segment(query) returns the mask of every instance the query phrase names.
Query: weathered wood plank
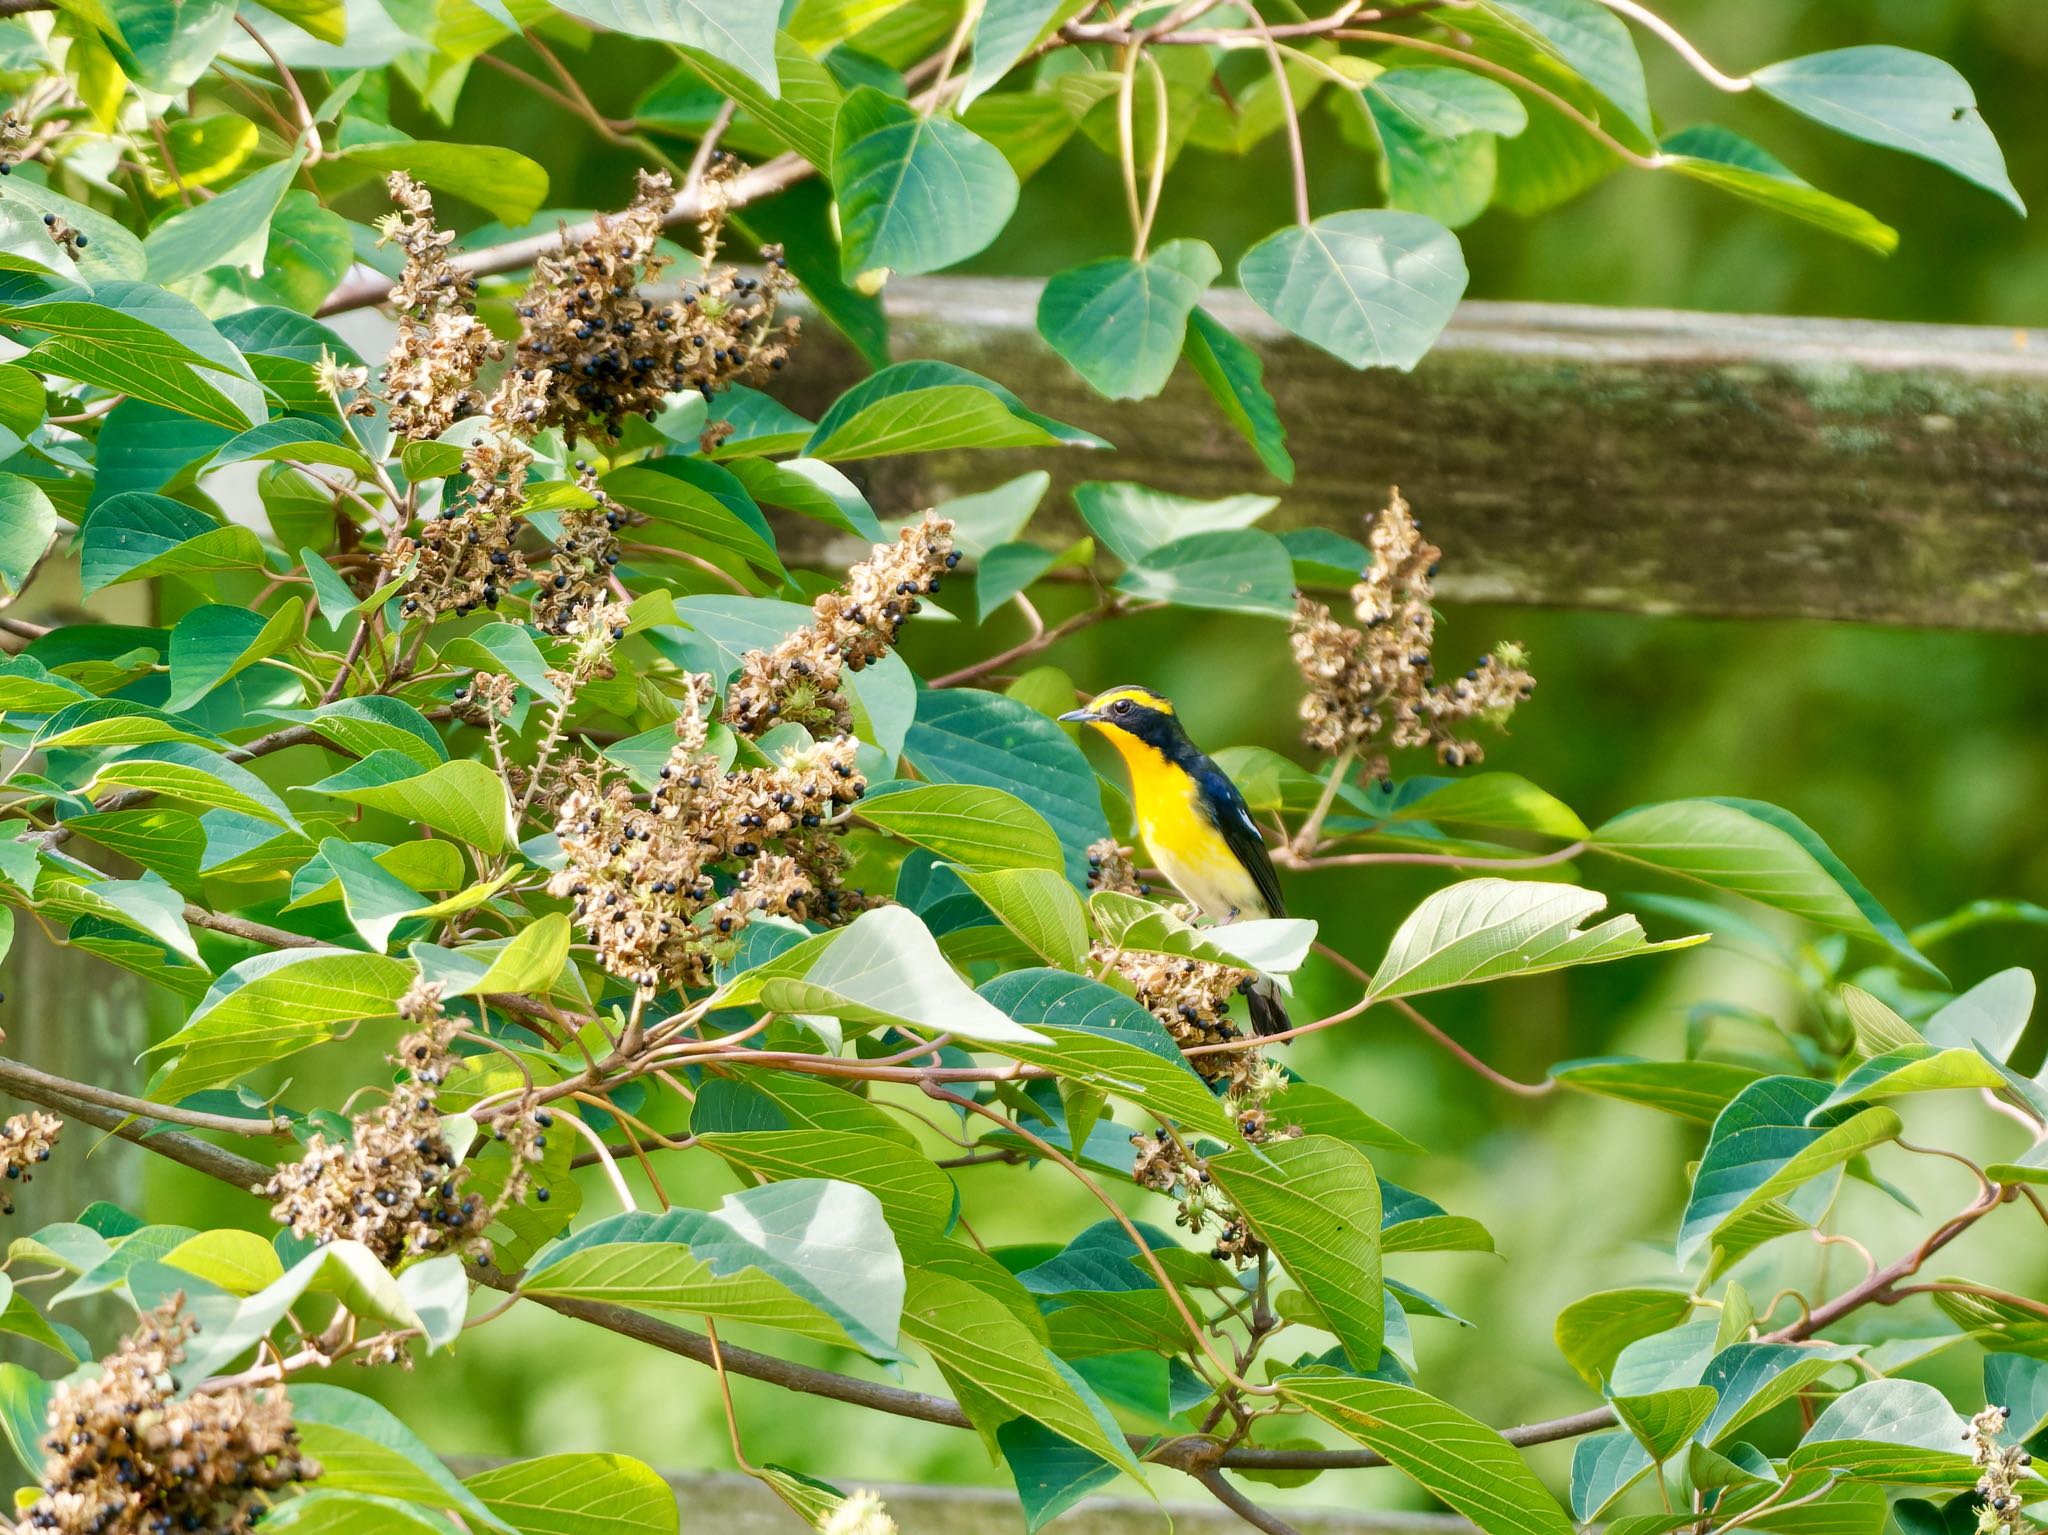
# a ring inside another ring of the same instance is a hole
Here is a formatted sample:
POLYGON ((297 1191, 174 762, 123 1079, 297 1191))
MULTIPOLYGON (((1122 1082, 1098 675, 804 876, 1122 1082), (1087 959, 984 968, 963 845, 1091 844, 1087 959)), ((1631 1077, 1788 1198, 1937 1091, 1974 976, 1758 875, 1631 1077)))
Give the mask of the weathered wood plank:
MULTIPOLYGON (((2024 630, 2048 629, 2048 336, 2005 330, 1471 302, 1414 373, 1357 372, 1277 329, 1236 292, 1212 294, 1210 307, 1261 350, 1299 469, 1291 489, 1271 480, 1185 370, 1157 401, 1120 404, 1099 399, 1036 336, 1037 283, 996 279, 927 279, 890 285, 897 356, 945 358, 1005 383, 1035 408, 1108 436, 1118 452, 946 453, 848 467, 886 517, 1039 465, 1056 476, 1048 512, 1073 519, 1063 491, 1081 478, 1129 478, 1194 496, 1258 489, 1284 493, 1274 528, 1317 524, 1352 533, 1397 482, 1449 554, 1439 589, 1446 599, 1736 616, 1807 616, 1913 625, 2024 630)), ((849 350, 817 323, 778 387, 788 403, 812 416, 861 371, 849 350)))

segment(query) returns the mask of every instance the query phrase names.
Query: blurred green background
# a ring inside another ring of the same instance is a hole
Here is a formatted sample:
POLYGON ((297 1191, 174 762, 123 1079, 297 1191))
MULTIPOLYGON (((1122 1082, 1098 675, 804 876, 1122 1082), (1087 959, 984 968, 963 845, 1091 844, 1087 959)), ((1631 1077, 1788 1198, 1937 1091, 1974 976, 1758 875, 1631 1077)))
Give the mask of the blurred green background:
MULTIPOLYGON (((1983 895, 2041 898, 2048 889, 2048 647, 2039 638, 1893 631, 1807 623, 1725 623, 1466 607, 1447 613, 1442 652, 1451 658, 1518 637, 1532 650, 1540 689, 1487 760, 1551 788, 1592 822, 1640 801, 1710 792, 1785 805, 1813 825, 1908 927, 1983 895)), ((1501 1253, 1400 1260, 1392 1272, 1437 1294, 1479 1325, 1416 1324, 1425 1386, 1497 1424, 1573 1411, 1593 1400, 1550 1343, 1554 1314, 1587 1290, 1674 1277, 1669 1247, 1700 1132, 1646 1111, 1567 1095, 1525 1101, 1485 1086, 1398 1021, 1371 1016, 1295 1046, 1294 1062, 1430 1148, 1423 1158, 1384 1158, 1385 1174, 1489 1225, 1501 1253)), ((1648 40, 1653 98, 1673 127, 1709 114, 1757 138, 1813 182, 1867 205, 1903 232, 1888 262, 1690 182, 1622 172, 1568 206, 1528 221, 1495 211, 1464 232, 1475 297, 1783 312, 2024 326, 2048 321, 2048 226, 2018 222, 1992 198, 1920 162, 1837 139, 1757 100, 1724 101, 1648 40)), ((410 1375, 349 1371, 346 1384, 383 1395, 443 1453, 517 1454, 607 1447, 673 1467, 731 1464, 712 1379, 704 1370, 526 1307, 410 1375)), ((1951 59, 1972 81, 2024 197, 2048 206, 2048 9, 2035 0, 1677 0, 1664 11, 1731 71, 1806 51, 1883 40, 1951 59)), ((1677 1056, 1695 1003, 1725 997, 1790 1018, 1805 1004, 1770 973, 1719 945, 1680 956, 1486 988, 1428 1011, 1503 1071, 1537 1079, 1554 1059, 1612 1051, 1677 1056)), ((1140 679, 1173 695, 1203 745, 1255 742, 1294 752, 1294 676, 1278 624, 1162 615, 1077 637, 1048 656, 1088 687, 1140 679)), ((1000 1479, 969 1434, 881 1418, 738 1381, 748 1455, 851 1483, 1000 1479)), ((1114 167, 1085 146, 1068 149, 1034 180, 1008 235, 974 269, 1040 275, 1120 246, 1125 237, 1114 167)), ((604 202, 634 166, 545 103, 480 70, 465 91, 452 136, 512 145, 549 165, 561 204, 604 202)), ((1202 234, 1226 260, 1288 217, 1283 152, 1275 140, 1242 161, 1190 152, 1169 183, 1159 235, 1202 234)), ((992 1167, 962 1173, 975 1230, 990 1243, 1087 1225, 1100 1213, 1056 1171, 992 1167)), ((1368 963, 1428 881, 1416 873, 1294 878, 1289 897, 1335 943, 1368 963)), ((1969 1179, 1954 1165, 1889 1153, 1881 1169, 1920 1199, 1927 1216, 1912 1217, 1860 1185, 1844 1197, 1842 1224, 1886 1258, 1968 1197, 1969 1179)), ((2048 1243, 2015 1220, 1957 1246, 1955 1266, 2031 1295, 2048 1291, 2048 1243)), ((1319 211, 1376 202, 1375 169, 1314 113, 1308 143, 1319 211)), ((1935 953, 1959 988, 2007 965, 2048 962, 2048 930, 1981 928, 1935 953)), ((579 70, 606 111, 622 112, 666 66, 651 48, 602 38, 579 70)), ((202 1223, 252 1219, 254 1208, 173 1169, 158 1169, 157 1218, 202 1223)), ((1940 1105, 1907 1109, 1908 1133, 2010 1152, 2019 1132, 1986 1114, 1940 1105)), ((1415 1493, 1386 1473, 1348 1473, 1275 1499, 1360 1506, 1414 1503, 1415 1493)), ((1815 1284, 1828 1249, 1782 1241, 1751 1290, 1815 1284)), ((1967 1408, 1977 1363, 1960 1353, 1930 1370, 1967 1408)), ((695 1160, 691 1202, 715 1202, 729 1185, 695 1160)), ((953 638, 925 630, 908 649, 922 670, 953 638)), ((1621 894, 1637 887, 1613 867, 1585 865, 1582 876, 1621 894)), ((1308 984, 1304 1008, 1349 1001, 1334 981, 1308 984)), ((1170 1207, 1131 1192, 1129 1208, 1170 1224, 1170 1207)), ((1570 1447, 1537 1454, 1556 1486, 1570 1447)), ((1910 1332, 1904 1306, 1881 1320, 1910 1332)))

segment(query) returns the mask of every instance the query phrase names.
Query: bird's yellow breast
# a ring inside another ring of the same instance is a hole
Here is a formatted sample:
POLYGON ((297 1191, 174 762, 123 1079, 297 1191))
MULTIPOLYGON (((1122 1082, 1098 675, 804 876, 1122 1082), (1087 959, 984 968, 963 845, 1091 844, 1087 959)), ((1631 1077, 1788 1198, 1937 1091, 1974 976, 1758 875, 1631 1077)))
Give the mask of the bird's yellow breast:
POLYGON ((1264 916, 1266 906, 1255 881, 1201 807, 1197 783, 1150 744, 1121 733, 1109 733, 1129 770, 1139 833, 1151 862, 1185 898, 1214 920, 1225 921, 1235 915, 1264 916))

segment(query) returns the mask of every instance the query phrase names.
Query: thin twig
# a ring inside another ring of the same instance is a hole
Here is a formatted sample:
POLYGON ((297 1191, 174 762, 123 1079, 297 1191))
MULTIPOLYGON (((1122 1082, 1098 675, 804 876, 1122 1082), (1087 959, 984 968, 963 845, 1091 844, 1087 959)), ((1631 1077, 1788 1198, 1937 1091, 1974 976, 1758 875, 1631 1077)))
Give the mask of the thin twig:
POLYGON ((1268 1535, 1300 1535, 1296 1529, 1250 1500, 1226 1479, 1215 1466, 1210 1465, 1191 1472, 1193 1478, 1214 1495, 1219 1502, 1254 1528, 1268 1535))
POLYGON ((1730 76, 1715 68, 1694 45, 1670 23, 1633 0, 1599 0, 1611 9, 1636 21, 1659 36, 1693 69, 1716 88, 1729 93, 1739 93, 1749 91, 1755 82, 1750 78, 1730 76))

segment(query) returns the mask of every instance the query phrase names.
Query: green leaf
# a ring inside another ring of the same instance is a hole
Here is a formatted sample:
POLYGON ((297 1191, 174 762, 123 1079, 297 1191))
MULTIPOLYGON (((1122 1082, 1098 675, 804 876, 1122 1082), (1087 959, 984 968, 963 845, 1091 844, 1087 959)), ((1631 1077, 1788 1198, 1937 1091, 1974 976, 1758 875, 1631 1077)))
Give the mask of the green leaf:
POLYGON ((284 1535, 457 1535, 458 1527, 429 1510, 395 1499, 315 1488, 265 1510, 266 1528, 284 1535))
POLYGON ((1401 781, 1387 806, 1393 820, 1423 820, 1528 832, 1577 841, 1591 835, 1581 819, 1569 806, 1519 775, 1502 772, 1483 772, 1454 778, 1421 777, 1401 781))
POLYGON ((235 6, 227 0, 108 0, 107 11, 115 25, 107 39, 126 74, 159 95, 177 95, 191 87, 213 62, 234 29, 235 6))
POLYGON ((2002 153, 1979 111, 1968 82, 1945 61, 1898 47, 1873 45, 1813 54, 1766 66, 1751 77, 1756 89, 1805 116, 1845 134, 1927 159, 1998 195, 2024 217, 2025 208, 2008 175, 2002 153))
POLYGON ((428 978, 442 981, 448 996, 546 993, 563 973, 571 937, 568 919, 565 913, 549 913, 520 928, 511 939, 468 945, 450 951, 416 943, 410 951, 428 978))
POLYGON ((1898 232, 1856 205, 1814 188, 1760 148, 1728 130, 1712 125, 1699 125, 1670 136, 1663 142, 1661 164, 1680 173, 1839 235, 1881 255, 1889 255, 1898 245, 1898 232))
POLYGON ((1485 0, 1485 9, 1498 16, 1541 53, 1559 62, 1619 109, 1644 136, 1654 134, 1643 69, 1627 27, 1615 14, 1590 0, 1485 0))
POLYGON ((237 1296, 250 1296, 285 1278, 284 1268, 272 1243, 252 1232, 222 1228, 195 1236, 167 1252, 161 1260, 165 1266, 180 1269, 237 1296))
POLYGON ((1305 959, 1316 933, 1316 922, 1299 918, 1244 919, 1227 924, 1196 927, 1156 902, 1117 891, 1103 890, 1090 894, 1089 903, 1100 937, 1117 948, 1190 957, 1259 971, 1268 975, 1286 975, 1298 969, 1305 959))
POLYGON ((1076 1382, 1007 1305, 963 1278, 920 1265, 912 1268, 903 1314, 903 1333, 929 1352, 960 1396, 970 1415, 988 1432, 1020 1413, 1142 1479, 1142 1475, 1113 1423, 1099 1421, 1076 1382))
POLYGON ((1098 980, 1057 970, 1025 969, 1001 976, 979 988, 983 999, 1045 1038, 1046 1044, 1004 1043, 1002 1053, 1023 1061, 1052 1068, 1066 1078, 1080 1080, 1188 1128, 1227 1139, 1234 1131, 1230 1116, 1214 1093, 1193 1071, 1166 1030, 1146 1008, 1098 980))
POLYGON ((1735 893, 1832 928, 1884 944, 1919 969, 1940 976, 1890 916, 1810 828, 1781 808, 1753 800, 1709 798, 1666 802, 1638 807, 1613 818, 1595 832, 1591 845, 1602 851, 1735 893))
POLYGON ((446 751, 433 727, 418 710, 398 699, 381 696, 341 699, 309 711, 274 711, 272 717, 290 722, 308 724, 322 737, 349 754, 364 758, 380 750, 393 750, 412 759, 422 769, 429 769, 448 759, 446 751))
POLYGON ((0 302, 0 319, 48 334, 31 355, 27 365, 166 407, 238 431, 266 418, 266 403, 241 352, 188 300, 155 286, 138 282, 100 281, 87 297, 82 289, 65 289, 17 302, 0 302))
POLYGON ((1848 1014, 1859 1050, 1870 1057, 1896 1049, 1924 1043, 1922 1034, 1881 1000, 1855 985, 1843 984, 1840 993, 1844 1009, 1848 1014))
POLYGON ((1573 1518, 1582 1523, 1595 1520, 1617 1499, 1652 1469, 1654 1463, 1649 1452, 1626 1430, 1589 1435, 1574 1446, 1571 1464, 1570 1497, 1573 1518))
POLYGON ((1028 1417, 1019 1417, 999 1426, 995 1436, 1002 1459, 1014 1480, 1027 1534, 1033 1535, 1117 1477, 1119 1467, 1028 1417))
POLYGON ((1559 1351, 1589 1386, 1599 1389, 1624 1349, 1635 1341, 1665 1332, 1683 1322, 1691 1310, 1691 1300, 1683 1291, 1651 1288, 1632 1288, 1597 1292, 1572 1303, 1557 1316, 1554 1332, 1559 1351))
POLYGON ((1885 1052, 1858 1065, 1813 1112, 1818 1115, 1846 1104, 1873 1101, 1927 1091, 1982 1089, 1996 1091, 2006 1083, 1996 1066, 1971 1046, 1940 1049, 1924 1042, 1885 1052))
POLYGON ((733 978, 719 994, 724 1004, 737 1006, 755 1003, 787 1014, 817 1014, 857 1025, 893 1026, 994 1044, 1045 1042, 975 995, 948 964, 919 917, 899 906, 882 906, 863 913, 850 925, 809 940, 733 978))
MULTIPOLYGON (((798 458, 779 461, 743 456, 730 461, 729 468, 755 502, 783 508, 841 529, 868 543, 886 542, 886 536, 863 494, 843 473, 821 460, 798 458)), ((809 426, 797 445, 808 439, 809 426)))
POLYGON ((734 68, 763 88, 771 99, 778 93, 776 31, 777 9, 751 0, 553 0, 560 9, 616 32, 697 50, 734 68))
POLYGON ((2007 1060, 2018 1045, 2031 1018, 2037 988, 2032 972, 2016 967, 1994 974, 1945 1005, 1921 1028, 1928 1042, 1938 1046, 1971 1046, 2000 1061, 2007 1060))
POLYGON ((652 1310, 681 1311, 777 1327, 832 1342, 848 1343, 878 1359, 894 1359, 905 1293, 905 1268, 875 1195, 850 1183, 804 1179, 773 1183, 730 1193, 715 1211, 676 1208, 661 1214, 628 1213, 602 1220, 546 1248, 530 1265, 520 1287, 523 1294, 601 1301, 652 1310))
POLYGON ((466 1478, 465 1485, 497 1516, 525 1535, 677 1535, 680 1516, 676 1493, 660 1476, 643 1462, 618 1454, 564 1453, 492 1467, 466 1478))
POLYGON ((971 65, 958 99, 959 110, 966 111, 977 98, 1000 81, 1023 57, 1062 9, 1064 0, 984 0, 973 32, 971 65))
POLYGON ((974 783, 915 785, 867 798, 859 806, 860 819, 953 863, 972 870, 1035 869, 1059 871, 1065 866, 1060 840, 1041 814, 1012 793, 974 783))
POLYGON ((1719 1393, 1712 1387, 1698 1386, 1673 1389, 1641 1395, 1614 1397, 1613 1402, 1617 1417, 1657 1463, 1668 1460, 1703 1428, 1714 1413, 1719 1393))
POLYGON ((1381 1210, 1379 1187, 1370 1162, 1351 1144, 1326 1135, 1274 1139, 1256 1147, 1240 1147, 1210 1159, 1209 1171, 1304 1292, 1357 1370, 1377 1369, 1382 1349, 1384 1317, 1380 1242, 1381 1210))
POLYGON ((631 509, 683 531, 691 542, 729 551, 772 575, 785 575, 767 521, 739 479, 727 469, 699 458, 666 457, 616 470, 603 480, 606 492, 631 509))
POLYGON ((1103 439, 1030 411, 1009 389, 945 361, 911 361, 882 368, 840 396, 827 411, 804 449, 804 456, 838 462, 898 454, 968 448, 1075 446, 1107 447, 1103 439))
POLYGON ((152 1086, 157 1100, 172 1104, 193 1093, 233 1084, 251 1070, 331 1039, 359 1021, 393 1016, 396 1000, 415 976, 413 967, 388 957, 328 949, 297 949, 255 956, 232 967, 216 981, 182 1028, 150 1052, 172 1052, 176 1057, 168 1072, 152 1086))
POLYGON ((1286 447, 1286 429, 1264 381, 1264 366, 1257 352, 1199 306, 1190 313, 1183 354, 1228 421, 1252 447, 1269 473, 1284 483, 1293 483, 1295 465, 1286 447))
POLYGON ((1434 137, 1455 139, 1479 132, 1513 137, 1527 128, 1527 110, 1512 90, 1494 79, 1462 69, 1428 66, 1395 68, 1374 76, 1365 87, 1368 98, 1377 98, 1420 131, 1434 137))
MULTIPOLYGON (((7 593, 18 594, 34 569, 47 552, 58 527, 58 515, 45 494, 32 481, 17 475, 0 474, 0 584, 7 593)), ((8 376, 27 371, 9 369, 8 376)), ((37 385, 38 406, 42 389, 37 385)))
POLYGON ((1681 1226, 1678 1248, 1679 1262, 1687 1262, 1711 1240, 1723 1245, 1736 1222, 1899 1133, 1899 1117, 1889 1109, 1873 1108, 1854 1113, 1821 1107, 1829 1095, 1826 1084, 1800 1078, 1771 1076, 1746 1087, 1718 1117, 1698 1169, 1681 1226))
POLYGON ((1007 792, 1041 815, 1059 837, 1067 878, 1078 886, 1085 884, 1087 847, 1108 835, 1094 772, 1063 728, 1017 699, 973 689, 957 688, 920 693, 917 716, 906 738, 905 753, 920 775, 933 782, 978 784, 1007 792))
POLYGON ((1002 543, 981 556, 976 573, 977 622, 985 623, 991 614, 1021 593, 1053 567, 1058 555, 1031 543, 1002 543))
POLYGON ((141 241, 119 221, 26 176, 10 177, 0 212, 0 244, 36 263, 49 264, 52 249, 44 215, 54 215, 86 236, 90 243, 74 262, 78 276, 88 283, 101 283, 109 279, 139 281, 145 276, 147 264, 141 241))
POLYGON ((1643 1105, 1709 1125, 1735 1096, 1763 1075, 1752 1068, 1716 1061, 1656 1061, 1616 1056, 1561 1062, 1551 1068, 1551 1076, 1570 1088, 1643 1105))
POLYGON ((511 808, 502 780, 486 765, 466 758, 442 763, 423 772, 414 756, 388 749, 378 751, 340 773, 306 787, 311 792, 385 811, 443 832, 487 853, 503 853, 516 841, 511 808))
POLYGON ((1606 895, 1567 885, 1484 877, 1462 882, 1432 894, 1401 924, 1376 972, 1368 995, 1377 998, 1405 996, 1512 975, 1524 975, 1706 942, 1705 936, 1649 943, 1634 916, 1625 914, 1583 930, 1579 924, 1606 906, 1606 895))
POLYGON ((1081 969, 1088 953, 1088 924, 1081 900, 1060 870, 1040 868, 985 870, 955 868, 965 882, 1032 953, 1052 965, 1071 971, 1081 969))
MULTIPOLYGON (((772 74, 762 79, 710 49, 691 49, 683 54, 687 67, 722 96, 730 98, 755 123, 778 144, 798 154, 818 170, 829 172, 833 143, 833 126, 844 94, 831 72, 786 31, 773 34, 771 51, 772 74)), ((660 121, 651 95, 635 113, 643 122, 660 121)), ((642 14, 659 17, 662 0, 627 0, 627 5, 658 7, 642 14)), ((685 131, 699 131, 711 108, 692 116, 685 131)), ((646 25, 633 10, 619 12, 626 27, 646 25)), ((789 199, 787 194, 770 202, 771 212, 779 213, 789 199)), ((583 5, 606 5, 611 0, 579 0, 583 5)), ((736 6, 746 7, 749 0, 729 0, 736 6)), ((766 238, 779 239, 782 235, 770 231, 766 238)), ((767 8, 751 7, 757 17, 767 8)), ((762 217, 750 207, 748 218, 762 217)))
POLYGON ((1175 542, 1194 535, 1247 528, 1280 504, 1277 497, 1244 494, 1208 501, 1194 500, 1132 482, 1088 481, 1075 486, 1071 496, 1094 536, 1121 561, 1132 567, 1175 542))
POLYGON ((1449 1405, 1410 1387, 1390 1382, 1317 1374, 1285 1376, 1278 1382, 1283 1395, 1380 1454, 1442 1502, 1464 1515, 1488 1535, 1571 1535, 1570 1521, 1514 1450, 1497 1432, 1449 1405))
POLYGON ((1850 1345, 1741 1342, 1718 1351, 1703 1372, 1702 1383, 1715 1388, 1720 1396, 1713 1416, 1701 1435, 1703 1444, 1721 1446, 1737 1431, 1816 1382, 1838 1363, 1855 1355, 1859 1347, 1850 1345))
POLYGON ((1222 271, 1212 248, 1198 240, 1172 241, 1144 258, 1111 258, 1067 270, 1051 278, 1042 289, 1037 311, 1038 332, 1099 392, 1112 399, 1148 399, 1162 391, 1181 352, 1189 317, 1205 290, 1222 271))
POLYGON ((1239 265, 1239 280, 1247 295, 1280 325, 1357 368, 1386 365, 1409 370, 1429 350, 1456 308, 1468 278, 1458 239, 1437 222, 1418 214, 1381 210, 1356 210, 1325 215, 1306 226, 1288 226, 1247 251, 1239 265))
POLYGON ((511 1527, 495 1515, 438 1460, 429 1448, 388 1409, 369 1398, 338 1387, 295 1383, 288 1389, 294 1417, 305 1451, 321 1463, 321 1487, 374 1494, 452 1511, 497 1531, 511 1531, 511 1527))
POLYGON ((263 550, 253 531, 238 525, 224 525, 206 513, 163 496, 141 492, 127 492, 105 500, 85 520, 80 543, 80 578, 87 595, 115 584, 163 575, 262 565, 263 550))
POLYGON ((298 153, 243 178, 221 195, 172 214, 152 228, 143 243, 150 282, 169 285, 219 266, 246 268, 261 262, 268 247, 271 221, 298 170, 303 156, 298 153))
POLYGON ((549 181, 545 168, 526 156, 496 145, 461 144, 413 139, 388 125, 347 119, 338 134, 341 158, 378 172, 404 171, 434 190, 453 194, 484 208, 506 224, 518 225, 530 221, 547 200, 549 181))
POLYGON ((999 151, 956 121, 937 115, 925 116, 908 103, 866 85, 852 92, 840 107, 835 124, 831 177, 840 209, 843 277, 850 283, 879 268, 914 276, 939 270, 980 252, 1000 233, 1015 209, 1019 187, 1016 175, 999 151))
POLYGON ((2019 1354, 1994 1352, 1986 1354, 1984 1361, 1984 1400, 2006 1406, 2010 1414, 2007 1432, 2014 1441, 2031 1440, 2048 1424, 2048 1361, 2019 1354))
POLYGON ((899 1235, 943 1235, 953 1219, 959 1196, 950 1178, 921 1152, 892 1141, 853 1131, 824 1131, 808 1128, 785 1130, 751 1130, 737 1133, 699 1132, 696 1143, 741 1171, 772 1180, 827 1179, 856 1184, 876 1195, 890 1228, 899 1235))
POLYGON ((1390 1126, 1368 1114, 1331 1089, 1296 1078, 1267 1099, 1266 1105, 1274 1123, 1300 1126, 1305 1132, 1334 1136, 1365 1147, 1417 1154, 1424 1149, 1390 1126))
POLYGON ((1290 618, 1295 610, 1293 564, 1283 544, 1270 533, 1248 529, 1195 533, 1174 540, 1141 556, 1116 582, 1117 590, 1139 600, 1168 602, 1175 606, 1290 618))
POLYGON ((227 604, 208 604, 188 612, 173 629, 168 647, 172 687, 163 707, 172 712, 188 710, 231 677, 272 655, 299 635, 304 609, 303 598, 291 597, 267 621, 262 614, 227 604))
POLYGON ((1900 1485, 1971 1487, 1981 1474, 1966 1444, 1964 1419, 1933 1386, 1911 1380, 1868 1380, 1836 1398, 1821 1413, 1786 1463, 1791 1470, 1827 1469, 1852 1479, 1900 1485))
POLYGON ((115 787, 142 789, 216 809, 229 810, 271 821, 288 829, 296 829, 296 821, 276 794, 251 772, 208 748, 183 741, 166 741, 139 746, 98 768, 89 793, 115 787))

